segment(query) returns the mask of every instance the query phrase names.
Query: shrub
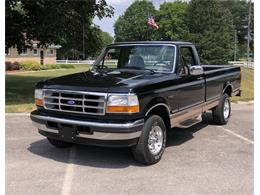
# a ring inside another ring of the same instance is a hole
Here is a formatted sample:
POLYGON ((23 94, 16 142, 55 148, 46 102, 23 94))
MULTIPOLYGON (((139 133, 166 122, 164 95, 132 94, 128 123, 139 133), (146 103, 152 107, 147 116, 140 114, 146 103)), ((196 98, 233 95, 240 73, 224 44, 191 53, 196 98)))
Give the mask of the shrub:
POLYGON ((54 65, 48 64, 47 65, 43 65, 41 66, 41 70, 46 70, 53 69, 57 69, 61 68, 57 65, 53 64, 54 65))
POLYGON ((25 62, 21 62, 20 65, 20 69, 23 70, 35 70, 33 71, 41 70, 41 66, 38 62, 32 61, 23 61, 25 62))
POLYGON ((6 67, 6 71, 20 70, 20 64, 18 62, 14 62, 6 61, 5 63, 6 67))
POLYGON ((74 69, 76 67, 74 65, 70 64, 60 64, 61 69, 62 68, 69 69, 74 69))
POLYGON ((6 61, 6 70, 21 70, 34 71, 43 70, 58 69, 62 69, 60 68, 66 69, 70 69, 75 68, 75 66, 70 64, 54 64, 40 65, 38 62, 34 61, 26 61, 20 62, 20 65, 18 62, 14 62, 6 61))

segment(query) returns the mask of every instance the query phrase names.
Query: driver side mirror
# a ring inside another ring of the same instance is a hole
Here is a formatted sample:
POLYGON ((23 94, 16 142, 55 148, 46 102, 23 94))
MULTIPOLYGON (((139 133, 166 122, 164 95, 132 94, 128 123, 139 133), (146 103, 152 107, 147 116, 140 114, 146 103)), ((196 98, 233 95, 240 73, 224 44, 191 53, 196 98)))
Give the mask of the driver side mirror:
POLYGON ((193 65, 195 66, 189 66, 189 71, 191 76, 199 76, 203 74, 204 72, 203 67, 198 65, 193 65))

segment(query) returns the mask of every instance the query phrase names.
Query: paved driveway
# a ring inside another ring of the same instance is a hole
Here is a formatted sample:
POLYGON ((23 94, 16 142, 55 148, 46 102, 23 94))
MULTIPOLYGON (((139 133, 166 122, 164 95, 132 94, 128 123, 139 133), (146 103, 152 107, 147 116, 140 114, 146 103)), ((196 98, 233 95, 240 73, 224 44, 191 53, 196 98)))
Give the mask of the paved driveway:
POLYGON ((17 115, 6 115, 6 194, 88 194, 201 194, 253 194, 253 105, 234 104, 230 122, 224 126, 217 126, 212 123, 211 114, 206 114, 204 122, 188 129, 173 129, 170 133, 166 150, 162 159, 158 164, 151 166, 142 166, 133 160, 129 149, 116 149, 88 146, 82 146, 76 145, 69 149, 58 149, 50 145, 45 138, 38 134, 36 129, 32 127, 29 116, 17 115))

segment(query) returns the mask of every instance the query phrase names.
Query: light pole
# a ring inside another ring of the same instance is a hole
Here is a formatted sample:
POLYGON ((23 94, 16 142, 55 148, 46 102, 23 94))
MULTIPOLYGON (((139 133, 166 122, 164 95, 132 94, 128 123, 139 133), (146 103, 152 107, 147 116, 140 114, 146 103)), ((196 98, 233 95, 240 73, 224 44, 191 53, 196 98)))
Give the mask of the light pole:
POLYGON ((251 18, 251 0, 249 0, 249 8, 248 21, 248 25, 247 40, 247 68, 249 65, 249 59, 250 45, 250 32, 251 18))
POLYGON ((236 61, 237 57, 237 31, 235 28, 234 37, 234 61, 236 61))
POLYGON ((84 37, 85 31, 85 27, 84 18, 83 21, 83 33, 82 37, 83 41, 82 39, 83 43, 82 42, 83 49, 83 60, 85 60, 85 48, 84 37))

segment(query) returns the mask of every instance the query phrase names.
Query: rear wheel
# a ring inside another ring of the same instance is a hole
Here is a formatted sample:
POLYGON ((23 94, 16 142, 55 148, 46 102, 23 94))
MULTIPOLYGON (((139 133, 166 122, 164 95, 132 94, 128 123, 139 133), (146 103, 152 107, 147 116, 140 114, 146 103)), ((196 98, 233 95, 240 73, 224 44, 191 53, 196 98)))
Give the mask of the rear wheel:
POLYGON ((66 148, 72 146, 72 143, 62 141, 50 138, 47 138, 49 142, 50 143, 54 146, 60 148, 66 148))
POLYGON ((151 115, 146 121, 144 125, 142 133, 137 145, 132 148, 132 151, 135 159, 140 163, 149 165, 157 163, 161 158, 165 148, 166 142, 166 128, 164 122, 160 116, 156 115, 151 115))
POLYGON ((230 117, 231 111, 231 106, 228 94, 223 94, 223 95, 219 102, 218 106, 213 109, 213 119, 216 124, 223 125, 227 123, 230 117))

